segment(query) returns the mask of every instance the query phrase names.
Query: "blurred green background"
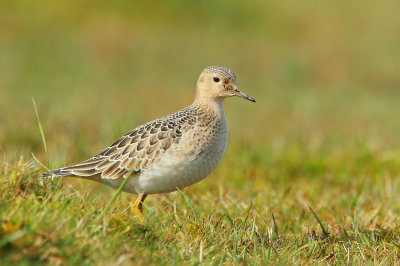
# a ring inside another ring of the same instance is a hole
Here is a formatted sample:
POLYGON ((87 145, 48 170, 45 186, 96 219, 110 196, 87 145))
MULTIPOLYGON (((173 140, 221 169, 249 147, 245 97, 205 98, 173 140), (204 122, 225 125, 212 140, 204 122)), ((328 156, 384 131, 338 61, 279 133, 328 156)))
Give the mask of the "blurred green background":
POLYGON ((22 155, 30 158, 31 151, 44 160, 44 153, 31 99, 35 97, 46 136, 53 167, 57 167, 85 159, 111 143, 120 136, 140 124, 176 111, 192 103, 197 78, 202 69, 211 65, 226 66, 237 74, 239 87, 258 101, 255 105, 235 97, 225 102, 230 134, 227 156, 234 157, 237 151, 250 150, 254 157, 281 151, 282 147, 291 146, 303 149, 334 151, 338 146, 350 148, 359 145, 371 148, 399 148, 400 124, 400 28, 400 1, 336 1, 330 2, 308 1, 102 1, 3 1, 0 5, 0 150, 5 161, 22 155))

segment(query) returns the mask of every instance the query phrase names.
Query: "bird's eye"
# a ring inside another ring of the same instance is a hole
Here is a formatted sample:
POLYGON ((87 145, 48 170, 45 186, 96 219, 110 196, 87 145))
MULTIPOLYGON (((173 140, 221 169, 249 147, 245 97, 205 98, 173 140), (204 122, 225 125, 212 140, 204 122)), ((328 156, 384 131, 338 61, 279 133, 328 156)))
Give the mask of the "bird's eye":
POLYGON ((219 82, 221 80, 217 77, 213 77, 213 81, 215 82, 219 82))

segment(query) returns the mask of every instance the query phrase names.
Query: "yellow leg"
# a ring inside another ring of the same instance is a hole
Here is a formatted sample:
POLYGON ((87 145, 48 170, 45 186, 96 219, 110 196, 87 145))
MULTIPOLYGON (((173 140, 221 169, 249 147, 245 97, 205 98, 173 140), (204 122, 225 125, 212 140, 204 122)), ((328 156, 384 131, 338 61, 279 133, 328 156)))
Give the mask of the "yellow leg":
POLYGON ((142 205, 144 201, 147 196, 147 194, 141 194, 143 195, 139 195, 135 201, 134 206, 133 204, 132 210, 134 213, 134 214, 138 215, 141 221, 143 222, 145 220, 145 216, 144 218, 142 210, 142 205))

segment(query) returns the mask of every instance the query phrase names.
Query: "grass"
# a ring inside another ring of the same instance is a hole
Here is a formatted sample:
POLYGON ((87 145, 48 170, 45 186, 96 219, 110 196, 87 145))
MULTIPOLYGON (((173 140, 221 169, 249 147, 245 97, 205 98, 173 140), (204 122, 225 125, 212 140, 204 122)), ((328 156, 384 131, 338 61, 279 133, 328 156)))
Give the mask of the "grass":
POLYGON ((0 30, 0 165, 0 264, 81 264, 85 265, 176 264, 399 264, 400 173, 399 74, 398 1, 389 1, 384 4, 374 1, 316 3, 312 1, 266 2, 253 0, 245 3, 233 1, 170 2, 161 4, 121 2, 86 4, 74 0, 63 3, 14 1, 0 4, 0 17, 4 26, 0 30), (239 87, 258 101, 255 105, 239 99, 228 99, 225 104, 230 134, 227 152, 220 165, 207 179, 182 191, 147 197, 144 207, 147 222, 141 223, 130 210, 135 197, 88 181, 72 179, 38 180, 45 169, 32 158, 31 152, 50 169, 84 160, 139 124, 175 111, 193 101, 194 84, 202 67, 215 64, 232 68, 238 76, 239 87), (37 103, 32 109, 32 96, 37 103))
MULTIPOLYGON (((141 264, 176 263, 265 263, 270 262, 282 264, 305 263, 381 263, 396 264, 398 260, 399 231, 396 214, 399 210, 397 190, 399 183, 398 179, 392 178, 385 170, 381 170, 363 182, 345 179, 304 177, 287 183, 287 188, 277 189, 270 188, 274 181, 252 180, 252 176, 258 176, 257 172, 245 174, 250 181, 240 189, 219 183, 215 189, 208 189, 205 183, 186 192, 152 196, 145 203, 146 222, 142 224, 130 211, 133 197, 125 194, 116 201, 108 215, 102 221, 97 219, 114 191, 108 189, 94 190, 90 182, 65 182, 58 180, 44 182, 34 181, 40 171, 35 166, 21 159, 6 164, 1 174, 6 178, 1 187, 1 237, 2 260, 5 264, 18 262, 23 264, 42 263, 60 264, 69 263, 99 264, 137 263, 141 264)), ((369 163, 377 165, 389 164, 372 158, 369 163)), ((230 157, 226 163, 233 165, 238 158, 230 157)), ((278 160, 269 164, 272 168, 280 164, 278 160)), ((391 166, 398 170, 400 166, 398 161, 391 166)), ((281 171, 289 171, 293 165, 289 165, 281 171)), ((340 176, 341 170, 335 170, 336 175, 340 176)), ((308 174, 303 169, 299 174, 308 174)), ((354 162, 358 158, 349 158, 354 162)), ((356 171, 355 176, 361 173, 356 171)))

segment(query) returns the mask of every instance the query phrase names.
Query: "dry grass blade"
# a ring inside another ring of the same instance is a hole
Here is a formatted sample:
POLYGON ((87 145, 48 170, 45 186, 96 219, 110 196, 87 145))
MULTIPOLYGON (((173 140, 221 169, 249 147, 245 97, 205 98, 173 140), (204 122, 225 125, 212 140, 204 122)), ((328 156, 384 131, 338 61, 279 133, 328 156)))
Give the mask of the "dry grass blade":
POLYGON ((50 169, 38 160, 38 159, 32 152, 31 154, 35 162, 37 163, 48 171, 50 171, 50 169))

